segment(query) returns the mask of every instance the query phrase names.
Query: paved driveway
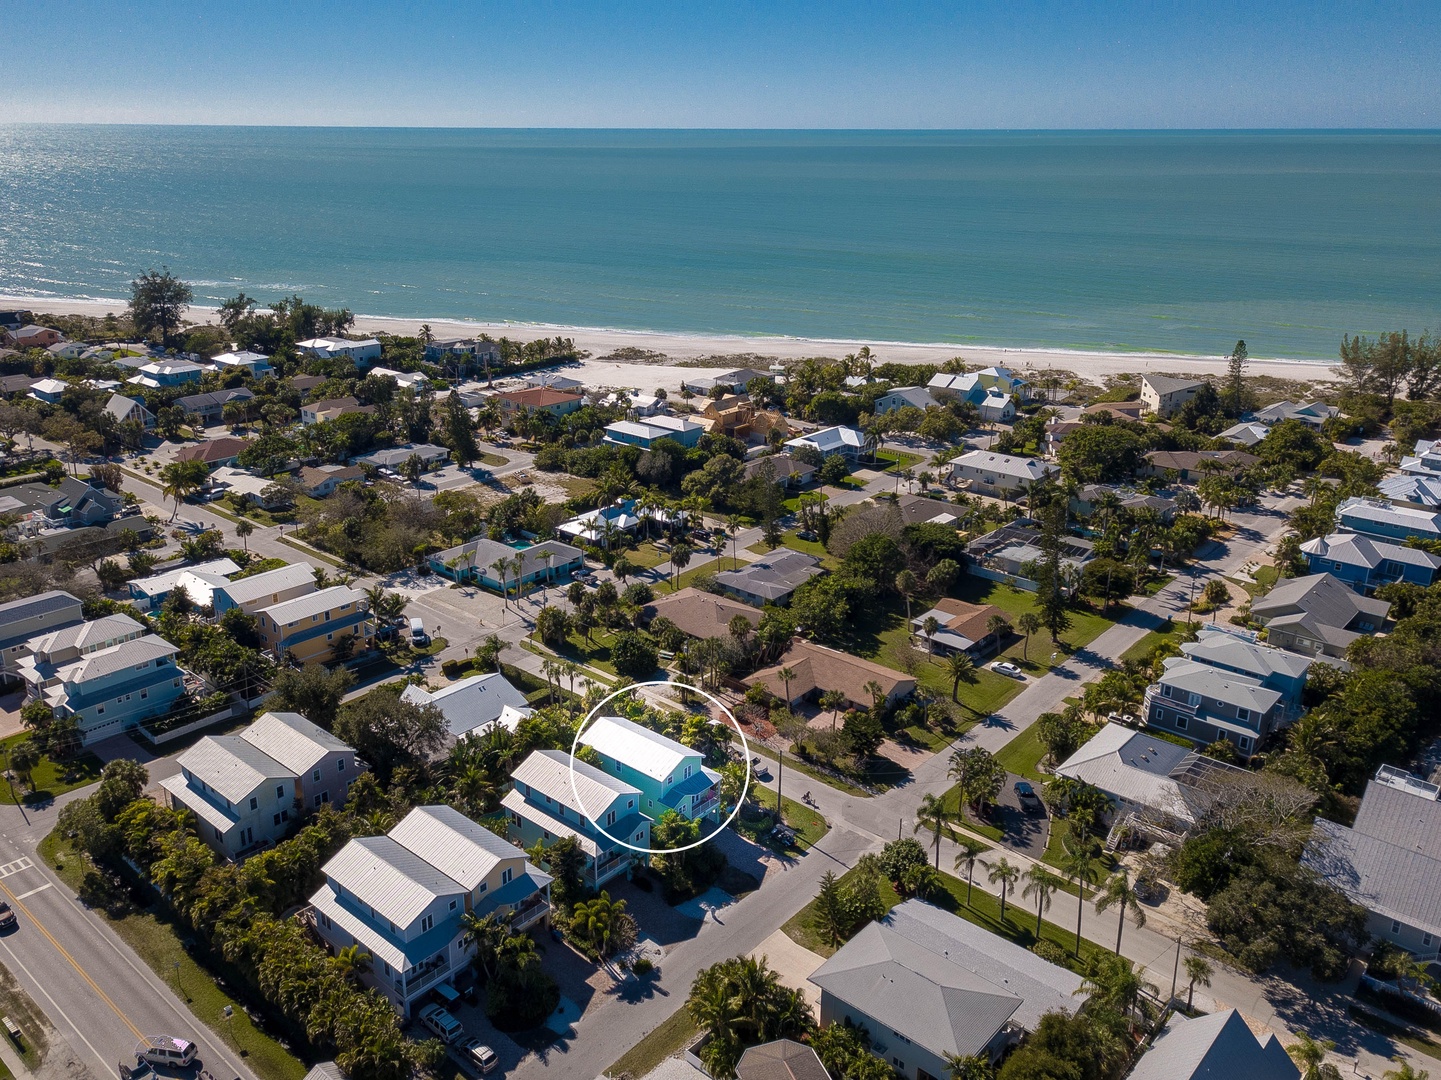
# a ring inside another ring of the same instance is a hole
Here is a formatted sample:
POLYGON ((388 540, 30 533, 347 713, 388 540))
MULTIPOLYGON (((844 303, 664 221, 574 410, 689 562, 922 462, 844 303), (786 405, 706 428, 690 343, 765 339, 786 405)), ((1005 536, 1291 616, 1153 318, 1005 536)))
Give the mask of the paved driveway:
POLYGON ((1007 774, 1006 783, 992 811, 992 823, 1001 829, 1003 834, 1003 845, 1038 861, 1043 858, 1048 840, 1050 825, 1048 815, 1042 811, 1026 811, 1016 794, 1014 786, 1017 780, 1025 779, 1014 774, 1007 774))

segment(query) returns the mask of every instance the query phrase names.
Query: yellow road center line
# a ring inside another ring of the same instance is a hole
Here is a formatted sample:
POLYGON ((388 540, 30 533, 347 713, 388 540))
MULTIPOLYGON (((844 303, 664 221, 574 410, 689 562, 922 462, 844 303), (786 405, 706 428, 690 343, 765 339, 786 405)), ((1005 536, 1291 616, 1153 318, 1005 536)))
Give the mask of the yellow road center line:
POLYGON ((115 1003, 75 959, 45 927, 4 882, 0 880, 0 891, 4 892, 14 906, 24 913, 37 928, 106 1004, 134 1034, 138 1040, 145 1038, 142 1032, 118 1007, 115 1003))

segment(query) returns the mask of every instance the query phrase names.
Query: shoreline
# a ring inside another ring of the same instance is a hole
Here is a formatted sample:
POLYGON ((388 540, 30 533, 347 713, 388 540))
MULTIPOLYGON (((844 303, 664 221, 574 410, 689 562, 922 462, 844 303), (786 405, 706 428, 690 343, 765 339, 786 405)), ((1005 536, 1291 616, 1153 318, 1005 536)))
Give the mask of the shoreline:
MULTIPOLYGON (((356 315, 354 331, 415 334, 427 323, 437 337, 472 336, 482 333, 524 341, 557 335, 574 339, 577 347, 592 354, 584 363, 641 369, 664 366, 665 360, 686 362, 715 357, 717 372, 741 365, 747 356, 781 361, 815 357, 840 357, 869 345, 877 363, 939 364, 958 356, 973 366, 1005 365, 1021 373, 1060 369, 1097 381, 1109 375, 1133 374, 1147 371, 1202 375, 1224 374, 1225 357, 1153 352, 1112 352, 1057 348, 869 341, 842 339, 704 334, 579 327, 554 324, 493 323, 447 318, 430 319, 356 315), (664 360, 608 358, 619 349, 636 349, 664 355, 664 360)), ((1336 361, 1252 357, 1247 374, 1317 382, 1337 380, 1336 361)), ((91 299, 63 300, 0 296, 0 304, 50 314, 76 314, 97 317, 124 311, 125 303, 91 299)), ((216 308, 191 306, 185 316, 196 323, 214 322, 216 308)), ((704 368, 686 368, 694 376, 704 368)))

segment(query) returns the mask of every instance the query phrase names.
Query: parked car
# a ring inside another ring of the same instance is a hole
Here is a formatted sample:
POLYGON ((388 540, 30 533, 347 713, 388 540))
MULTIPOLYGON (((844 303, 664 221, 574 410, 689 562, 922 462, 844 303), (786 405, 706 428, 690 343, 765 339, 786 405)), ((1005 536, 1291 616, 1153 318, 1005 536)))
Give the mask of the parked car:
POLYGON ((422 1009, 418 1017, 421 1023, 434 1034, 448 1044, 453 1044, 464 1036, 464 1030, 457 1020, 438 1004, 431 1004, 422 1009))
POLYGON ((796 533, 798 539, 807 542, 818 542, 818 535, 814 532, 810 530, 801 530, 796 533))
POLYGON ((0 901, 0 933, 8 932, 17 928, 18 924, 15 913, 7 903, 0 901))
POLYGON ((494 1050, 476 1037, 470 1037, 461 1042, 457 1048, 464 1063, 472 1069, 481 1074, 488 1074, 497 1068, 499 1060, 494 1050))
POLYGON ((135 1054, 137 1062, 143 1062, 153 1065, 166 1065, 174 1067, 187 1067, 196 1062, 197 1047, 192 1041, 167 1035, 145 1036, 136 1047, 135 1054))
POLYGON ((1000 661, 993 661, 989 666, 991 670, 1009 677, 1023 680, 1025 676, 1021 668, 1013 663, 1000 661))
POLYGON ((418 617, 413 617, 410 621, 410 638, 413 645, 420 647, 424 647, 430 645, 430 640, 429 636, 425 630, 422 619, 418 617))
POLYGON ((1025 810, 1033 812, 1042 809, 1042 802, 1031 784, 1024 780, 1017 780, 1014 785, 1014 790, 1021 805, 1025 810))

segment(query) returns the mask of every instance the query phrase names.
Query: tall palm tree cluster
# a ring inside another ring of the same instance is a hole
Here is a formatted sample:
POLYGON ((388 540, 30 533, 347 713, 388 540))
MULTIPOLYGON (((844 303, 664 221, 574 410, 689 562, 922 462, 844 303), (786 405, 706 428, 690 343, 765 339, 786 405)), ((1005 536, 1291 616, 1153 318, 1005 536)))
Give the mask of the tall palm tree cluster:
POLYGON ((711 1036, 700 1055, 711 1076, 721 1080, 735 1078, 735 1066, 746 1048, 782 1038, 801 1038, 816 1027, 811 1008, 800 991, 783 985, 766 960, 747 956, 736 956, 698 972, 686 1002, 686 1010, 696 1025, 711 1036))

